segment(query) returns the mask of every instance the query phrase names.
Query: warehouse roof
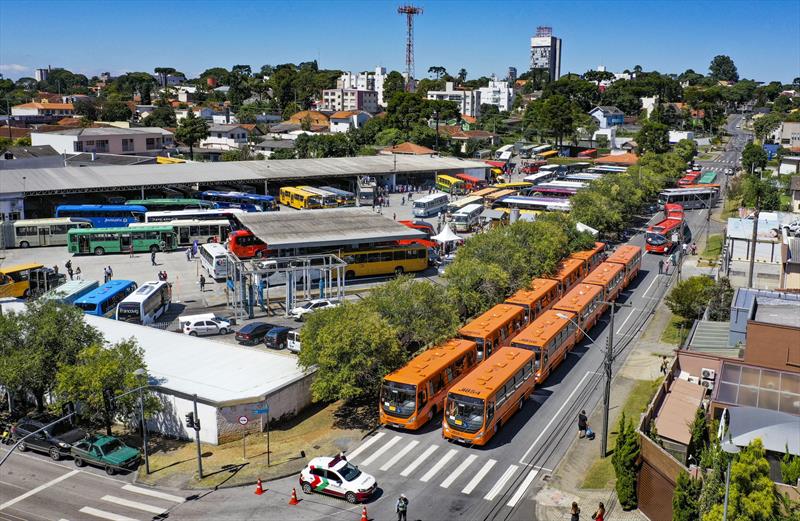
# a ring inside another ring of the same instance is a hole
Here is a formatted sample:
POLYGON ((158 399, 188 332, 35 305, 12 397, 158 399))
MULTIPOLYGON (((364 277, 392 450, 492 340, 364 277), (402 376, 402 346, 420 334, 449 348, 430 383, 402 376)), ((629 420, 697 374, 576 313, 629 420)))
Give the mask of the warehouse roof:
POLYGON ((404 226, 389 218, 365 208, 350 208, 348 209, 334 209, 269 212, 256 212, 240 214, 235 217, 244 226, 269 245, 270 249, 306 248, 324 246, 355 246, 363 244, 420 238, 427 238, 426 233, 404 226))
POLYGON ((201 183, 220 183, 289 180, 354 176, 369 176, 398 173, 431 172, 486 168, 486 163, 447 157, 412 156, 362 156, 358 157, 200 163, 191 162, 169 165, 142 165, 94 168, 90 166, 84 167, 21 169, 5 173, 0 188, 0 194, 24 192, 29 195, 94 191, 136 190, 142 187, 152 187, 201 183))

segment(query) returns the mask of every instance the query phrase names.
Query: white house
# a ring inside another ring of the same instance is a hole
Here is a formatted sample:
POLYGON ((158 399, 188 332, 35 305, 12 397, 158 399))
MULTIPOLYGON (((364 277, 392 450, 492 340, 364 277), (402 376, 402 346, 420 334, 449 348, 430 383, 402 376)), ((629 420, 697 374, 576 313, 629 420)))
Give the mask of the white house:
POLYGON ((209 136, 199 143, 200 148, 205 148, 223 150, 239 149, 248 143, 250 133, 246 128, 236 124, 214 124, 209 129, 209 136))
POLYGON ((74 107, 72 103, 51 103, 44 99, 39 102, 33 102, 12 106, 11 111, 12 116, 70 116, 74 115, 74 107))
POLYGON ((800 147, 800 122, 793 122, 783 121, 772 134, 771 137, 774 143, 779 144, 783 147, 792 149, 795 148, 800 147))
POLYGON ((346 132, 351 129, 361 128, 372 116, 368 113, 364 111, 340 111, 330 115, 330 132, 346 132))
POLYGON ((127 155, 140 155, 151 156, 158 155, 162 150, 174 148, 174 141, 172 132, 156 127, 119 128, 111 127, 102 127, 98 128, 73 128, 49 132, 31 132, 31 139, 32 145, 51 145, 58 153, 69 154, 77 152, 94 152, 127 155))
POLYGON ((694 132, 690 131, 680 131, 670 130, 668 133, 669 143, 673 144, 677 143, 683 139, 694 140, 694 132))
POLYGON ((624 114, 621 110, 614 106, 597 106, 588 113, 599 122, 599 128, 604 129, 623 124, 624 122, 624 114))
POLYGON ((459 106, 460 114, 478 118, 480 115, 481 93, 479 90, 455 90, 453 82, 446 82, 446 89, 443 91, 427 91, 427 99, 432 100, 442 100, 455 101, 459 106))
POLYGON ((497 81, 493 79, 487 87, 483 87, 478 89, 480 93, 480 104, 485 104, 497 106, 500 111, 510 111, 513 105, 515 96, 514 89, 509 86, 509 82, 505 81, 497 81))
MULTIPOLYGON (((195 117, 201 118, 206 120, 211 121, 215 112, 215 111, 210 108, 206 107, 194 107, 191 109, 194 113, 195 117)), ((177 123, 184 119, 187 115, 190 109, 176 109, 175 112, 177 123)))
POLYGON ((642 109, 645 113, 648 118, 652 112, 658 105, 659 97, 657 96, 653 96, 651 97, 640 97, 640 101, 642 104, 642 109))

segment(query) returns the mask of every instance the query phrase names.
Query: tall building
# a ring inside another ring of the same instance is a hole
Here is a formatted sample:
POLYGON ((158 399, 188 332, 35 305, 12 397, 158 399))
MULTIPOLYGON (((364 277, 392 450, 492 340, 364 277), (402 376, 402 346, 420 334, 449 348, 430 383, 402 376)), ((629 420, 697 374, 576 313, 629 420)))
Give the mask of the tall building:
POLYGON ((534 37, 531 38, 531 69, 544 69, 548 71, 548 78, 550 82, 559 79, 560 75, 561 55, 561 39, 553 36, 551 27, 539 26, 534 37))
POLYGON ((50 70, 50 69, 49 65, 48 68, 44 69, 46 68, 35 69, 35 78, 37 82, 39 82, 46 81, 48 78, 50 70))
POLYGON ((349 72, 344 72, 337 80, 337 89, 350 89, 368 91, 376 91, 378 98, 378 104, 385 107, 383 96, 384 83, 387 75, 386 68, 378 66, 374 72, 363 72, 356 74, 349 72))
POLYGON ((446 89, 443 91, 427 91, 427 100, 444 100, 455 101, 459 106, 459 110, 462 115, 476 117, 480 117, 481 92, 478 90, 455 90, 453 82, 446 82, 446 89))
POLYGON ((477 90, 480 92, 480 104, 484 104, 497 106, 499 111, 510 111, 513 105, 515 95, 513 88, 513 84, 506 81, 497 81, 493 75, 492 79, 487 87, 482 87, 477 90))
POLYGON ((512 85, 513 85, 517 78, 517 71, 516 67, 509 67, 508 70, 507 77, 507 81, 512 85))

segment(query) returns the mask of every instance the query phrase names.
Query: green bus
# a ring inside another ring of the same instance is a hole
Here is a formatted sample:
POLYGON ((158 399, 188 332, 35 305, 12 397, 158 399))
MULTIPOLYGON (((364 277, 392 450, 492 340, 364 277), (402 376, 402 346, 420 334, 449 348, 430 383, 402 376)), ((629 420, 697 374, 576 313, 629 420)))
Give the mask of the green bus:
POLYGON ((699 180, 696 181, 696 184, 712 184, 716 180, 717 174, 715 171, 708 171, 701 176, 699 180))
POLYGON ((130 252, 132 247, 134 252, 146 252, 167 251, 175 249, 177 245, 177 236, 172 226, 150 226, 152 227, 73 229, 67 233, 68 252, 78 254, 89 254, 102 255, 106 253, 125 253, 130 252))
POLYGON ((125 205, 145 206, 148 211, 165 211, 174 210, 197 209, 212 209, 218 207, 214 202, 191 198, 152 198, 154 199, 131 200, 126 201, 125 205))

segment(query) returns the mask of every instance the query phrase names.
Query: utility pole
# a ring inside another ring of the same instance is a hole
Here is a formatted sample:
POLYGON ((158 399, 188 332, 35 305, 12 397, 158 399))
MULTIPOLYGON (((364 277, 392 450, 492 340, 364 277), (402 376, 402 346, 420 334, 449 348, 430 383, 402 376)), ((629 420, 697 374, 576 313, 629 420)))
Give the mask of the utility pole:
POLYGON ((633 307, 629 304, 619 304, 615 301, 602 303, 611 306, 610 321, 609 326, 610 326, 606 349, 604 366, 605 378, 604 401, 603 424, 602 438, 600 447, 601 451, 601 458, 607 457, 607 449, 609 426, 610 391, 612 376, 612 366, 614 358, 613 348, 614 344, 614 316, 618 307, 633 307))
POLYGON ((194 394, 193 399, 193 405, 195 424, 194 428, 195 432, 198 468, 199 479, 203 480, 203 475, 202 460, 201 451, 199 421, 198 413, 197 408, 197 394, 194 394))
POLYGON ((755 210, 753 217, 753 225, 751 239, 750 250, 749 255, 750 253, 748 276, 748 281, 747 288, 753 288, 753 276, 755 259, 758 225, 760 210, 760 188, 757 190, 755 210))

